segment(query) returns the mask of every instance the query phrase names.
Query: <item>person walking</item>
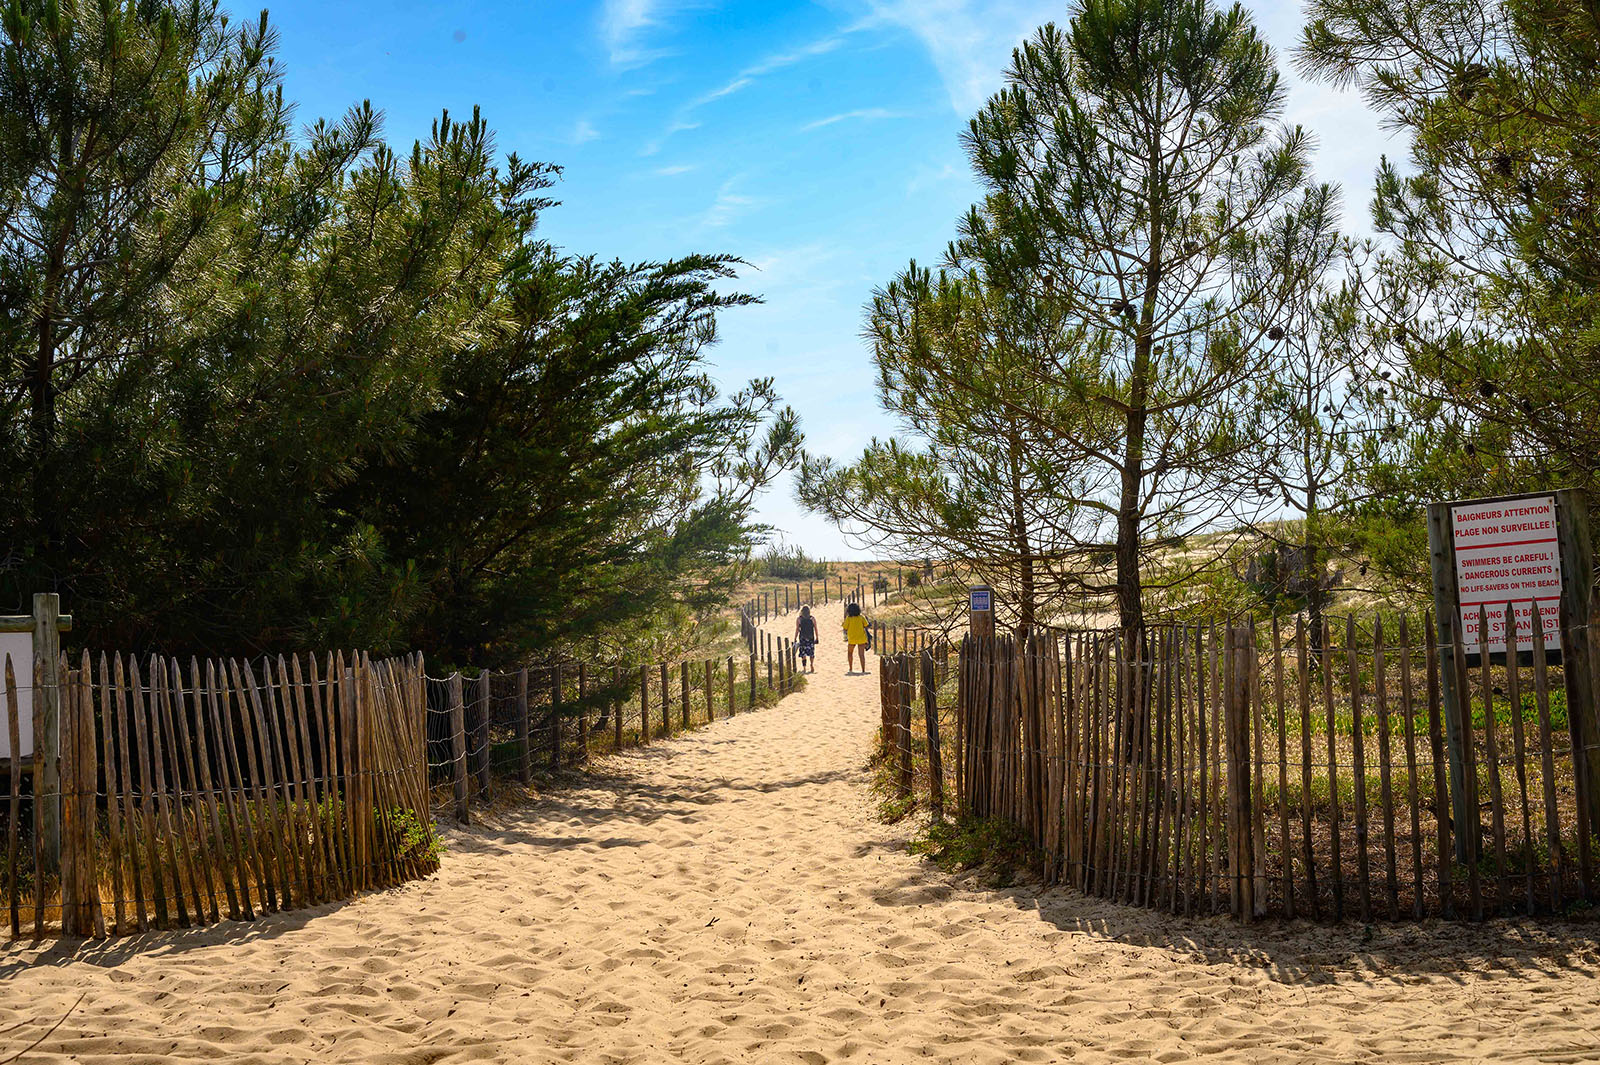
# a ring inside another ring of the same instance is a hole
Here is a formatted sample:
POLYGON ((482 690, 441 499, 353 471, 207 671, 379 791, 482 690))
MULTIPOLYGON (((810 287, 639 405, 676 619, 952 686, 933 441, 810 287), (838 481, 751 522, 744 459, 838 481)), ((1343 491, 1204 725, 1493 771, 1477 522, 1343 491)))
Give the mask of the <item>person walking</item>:
POLYGON ((847 646, 847 675, 853 675, 855 658, 859 654, 862 674, 867 671, 866 653, 870 645, 870 632, 866 619, 863 615, 859 603, 852 602, 847 606, 842 626, 847 646))
POLYGON ((809 606, 802 606, 795 628, 795 640, 802 671, 815 673, 815 649, 818 638, 816 622, 812 616, 809 606))

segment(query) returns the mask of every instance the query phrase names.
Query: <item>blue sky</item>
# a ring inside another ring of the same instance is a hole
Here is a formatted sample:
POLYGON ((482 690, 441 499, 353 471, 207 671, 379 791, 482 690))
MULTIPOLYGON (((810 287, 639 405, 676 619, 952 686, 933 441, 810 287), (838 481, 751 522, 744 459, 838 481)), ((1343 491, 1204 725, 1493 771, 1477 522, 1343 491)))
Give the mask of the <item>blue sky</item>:
MULTIPOLYGON (((384 113, 390 142, 406 149, 444 108, 463 118, 480 105, 503 151, 564 166, 558 206, 543 217, 542 235, 570 251, 638 261, 700 251, 733 253, 751 262, 742 286, 767 302, 729 315, 712 359, 726 387, 765 374, 800 413, 810 449, 843 458, 896 429, 877 408, 869 355, 859 336, 865 300, 910 260, 936 261, 958 216, 978 195, 957 138, 969 117, 999 85, 1012 47, 1040 23, 1065 19, 1066 3, 1035 0, 476 0, 460 3, 294 0, 270 7, 299 120, 332 117, 367 98, 384 113)), ((1289 118, 1317 135, 1317 177, 1344 185, 1346 229, 1364 232, 1373 171, 1382 153, 1404 154, 1355 95, 1301 82, 1290 73, 1289 118)), ((857 553, 830 524, 802 513, 786 481, 762 500, 761 517, 812 553, 835 558, 857 553)), ((1250 3, 1263 31, 1284 58, 1302 23, 1298 3, 1250 3)))

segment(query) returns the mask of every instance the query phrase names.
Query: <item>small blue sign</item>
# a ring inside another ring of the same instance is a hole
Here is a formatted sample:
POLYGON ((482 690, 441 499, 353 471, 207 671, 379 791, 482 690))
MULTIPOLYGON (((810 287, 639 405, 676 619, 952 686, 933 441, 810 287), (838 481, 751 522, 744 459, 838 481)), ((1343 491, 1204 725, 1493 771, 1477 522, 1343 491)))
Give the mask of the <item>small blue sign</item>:
POLYGON ((989 587, 973 587, 969 593, 969 610, 975 612, 988 612, 992 610, 992 593, 989 587))

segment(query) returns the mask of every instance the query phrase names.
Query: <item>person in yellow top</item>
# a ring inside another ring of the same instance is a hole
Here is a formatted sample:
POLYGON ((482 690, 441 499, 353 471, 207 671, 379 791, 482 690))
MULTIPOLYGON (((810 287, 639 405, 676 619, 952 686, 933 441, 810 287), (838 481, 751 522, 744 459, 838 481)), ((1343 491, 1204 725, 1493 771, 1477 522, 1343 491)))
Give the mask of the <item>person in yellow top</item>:
POLYGON ((866 673, 866 652, 871 642, 867 622, 858 603, 853 602, 847 605, 842 626, 847 646, 847 675, 853 675, 855 658, 859 651, 861 672, 866 673))

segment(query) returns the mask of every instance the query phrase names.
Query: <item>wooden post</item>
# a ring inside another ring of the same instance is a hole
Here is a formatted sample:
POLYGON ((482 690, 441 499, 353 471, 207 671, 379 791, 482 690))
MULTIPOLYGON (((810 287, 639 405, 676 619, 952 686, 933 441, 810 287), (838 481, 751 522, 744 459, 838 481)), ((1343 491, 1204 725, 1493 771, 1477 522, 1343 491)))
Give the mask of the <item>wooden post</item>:
POLYGON ((61 744, 61 696, 57 664, 60 654, 60 601, 57 593, 36 593, 33 598, 33 641, 35 661, 33 714, 36 720, 35 735, 42 748, 35 754, 39 775, 34 784, 35 800, 38 809, 40 874, 53 875, 60 871, 62 839, 61 835, 62 793, 60 774, 61 744))
POLYGON ((1449 519, 1450 503, 1438 502, 1429 505, 1427 515, 1430 558, 1437 630, 1436 640, 1440 658, 1441 695, 1449 764, 1450 791, 1455 835, 1456 861, 1464 863, 1474 858, 1476 834, 1461 830, 1470 823, 1476 823, 1477 811, 1469 808, 1463 758, 1462 705, 1463 693, 1458 690, 1458 670, 1465 665, 1456 661, 1460 627, 1457 584, 1449 519))
POLYGON ((640 665, 639 670, 640 696, 640 715, 641 721, 640 744, 648 744, 650 737, 649 715, 648 708, 649 684, 650 684, 649 669, 648 665, 640 665))
POLYGON ((613 666, 613 711, 614 750, 620 751, 622 747, 623 727, 622 723, 624 699, 623 692, 622 668, 619 662, 613 666))
POLYGON ((914 779, 911 724, 912 718, 912 693, 913 677, 909 656, 898 656, 896 670, 898 706, 896 741, 898 752, 898 790, 902 799, 911 797, 914 779))
POLYGON ((588 686, 587 663, 580 661, 578 668, 578 713, 577 717, 578 733, 578 761, 588 761, 588 737, 587 706, 588 686))
POLYGON ((727 660, 727 700, 728 714, 730 718, 736 714, 736 660, 731 654, 727 660))
MULTIPOLYGON (((1588 522, 1587 501, 1583 492, 1571 489, 1554 492, 1557 508, 1562 594, 1560 605, 1561 651, 1578 799, 1586 811, 1583 821, 1590 830, 1600 824, 1600 709, 1594 684, 1595 668, 1590 642, 1579 631, 1592 622, 1590 590, 1593 586, 1592 543, 1588 522)), ((1585 891, 1594 891, 1594 885, 1585 884, 1585 891)), ((1586 849, 1588 833, 1583 833, 1586 849)))
POLYGON ((516 711, 516 730, 519 762, 518 775, 520 781, 525 784, 531 780, 531 752, 529 722, 529 709, 528 692, 529 682, 528 669, 524 667, 518 672, 518 685, 516 711))
POLYGON ((932 653, 925 650, 921 656, 922 690, 927 741, 930 784, 930 805, 932 817, 936 821, 943 820, 944 796, 942 758, 940 741, 938 705, 934 663, 932 653))
POLYGON ((561 720, 563 712, 563 703, 562 690, 563 680, 561 664, 557 662, 553 667, 553 677, 549 725, 550 754, 549 763, 551 771, 559 770, 561 763, 561 720))
POLYGON ((756 704, 756 656, 752 653, 749 658, 748 665, 748 672, 749 686, 747 703, 748 709, 754 711, 756 704))
POLYGON ((681 702, 680 715, 681 725, 684 730, 690 729, 691 719, 690 674, 689 662, 685 660, 680 667, 680 688, 681 702))
POLYGON ((491 734, 492 704, 491 677, 488 669, 481 669, 477 682, 477 693, 476 742, 478 749, 477 779, 480 794, 486 802, 492 798, 492 757, 491 734))
POLYGON ((710 660, 706 660, 703 667, 704 677, 704 692, 707 709, 708 722, 715 721, 714 663, 710 660))
POLYGON ((993 638, 995 630, 992 589, 987 585, 973 585, 969 590, 969 632, 975 638, 993 638))
MULTIPOLYGON (((464 825, 470 824, 470 804, 466 758, 465 709, 460 672, 453 673, 448 682, 451 746, 457 823, 464 825)), ((341 733, 349 743, 348 733, 341 733)))
POLYGON ((1249 705, 1251 636, 1248 627, 1229 627, 1227 633, 1224 714, 1228 764, 1227 841, 1231 877, 1230 896, 1234 915, 1248 924, 1254 913, 1254 842, 1250 774, 1250 709, 1249 705))
POLYGON ((671 694, 669 665, 665 663, 659 663, 659 680, 661 699, 661 723, 662 727, 660 735, 665 736, 671 736, 671 694))

